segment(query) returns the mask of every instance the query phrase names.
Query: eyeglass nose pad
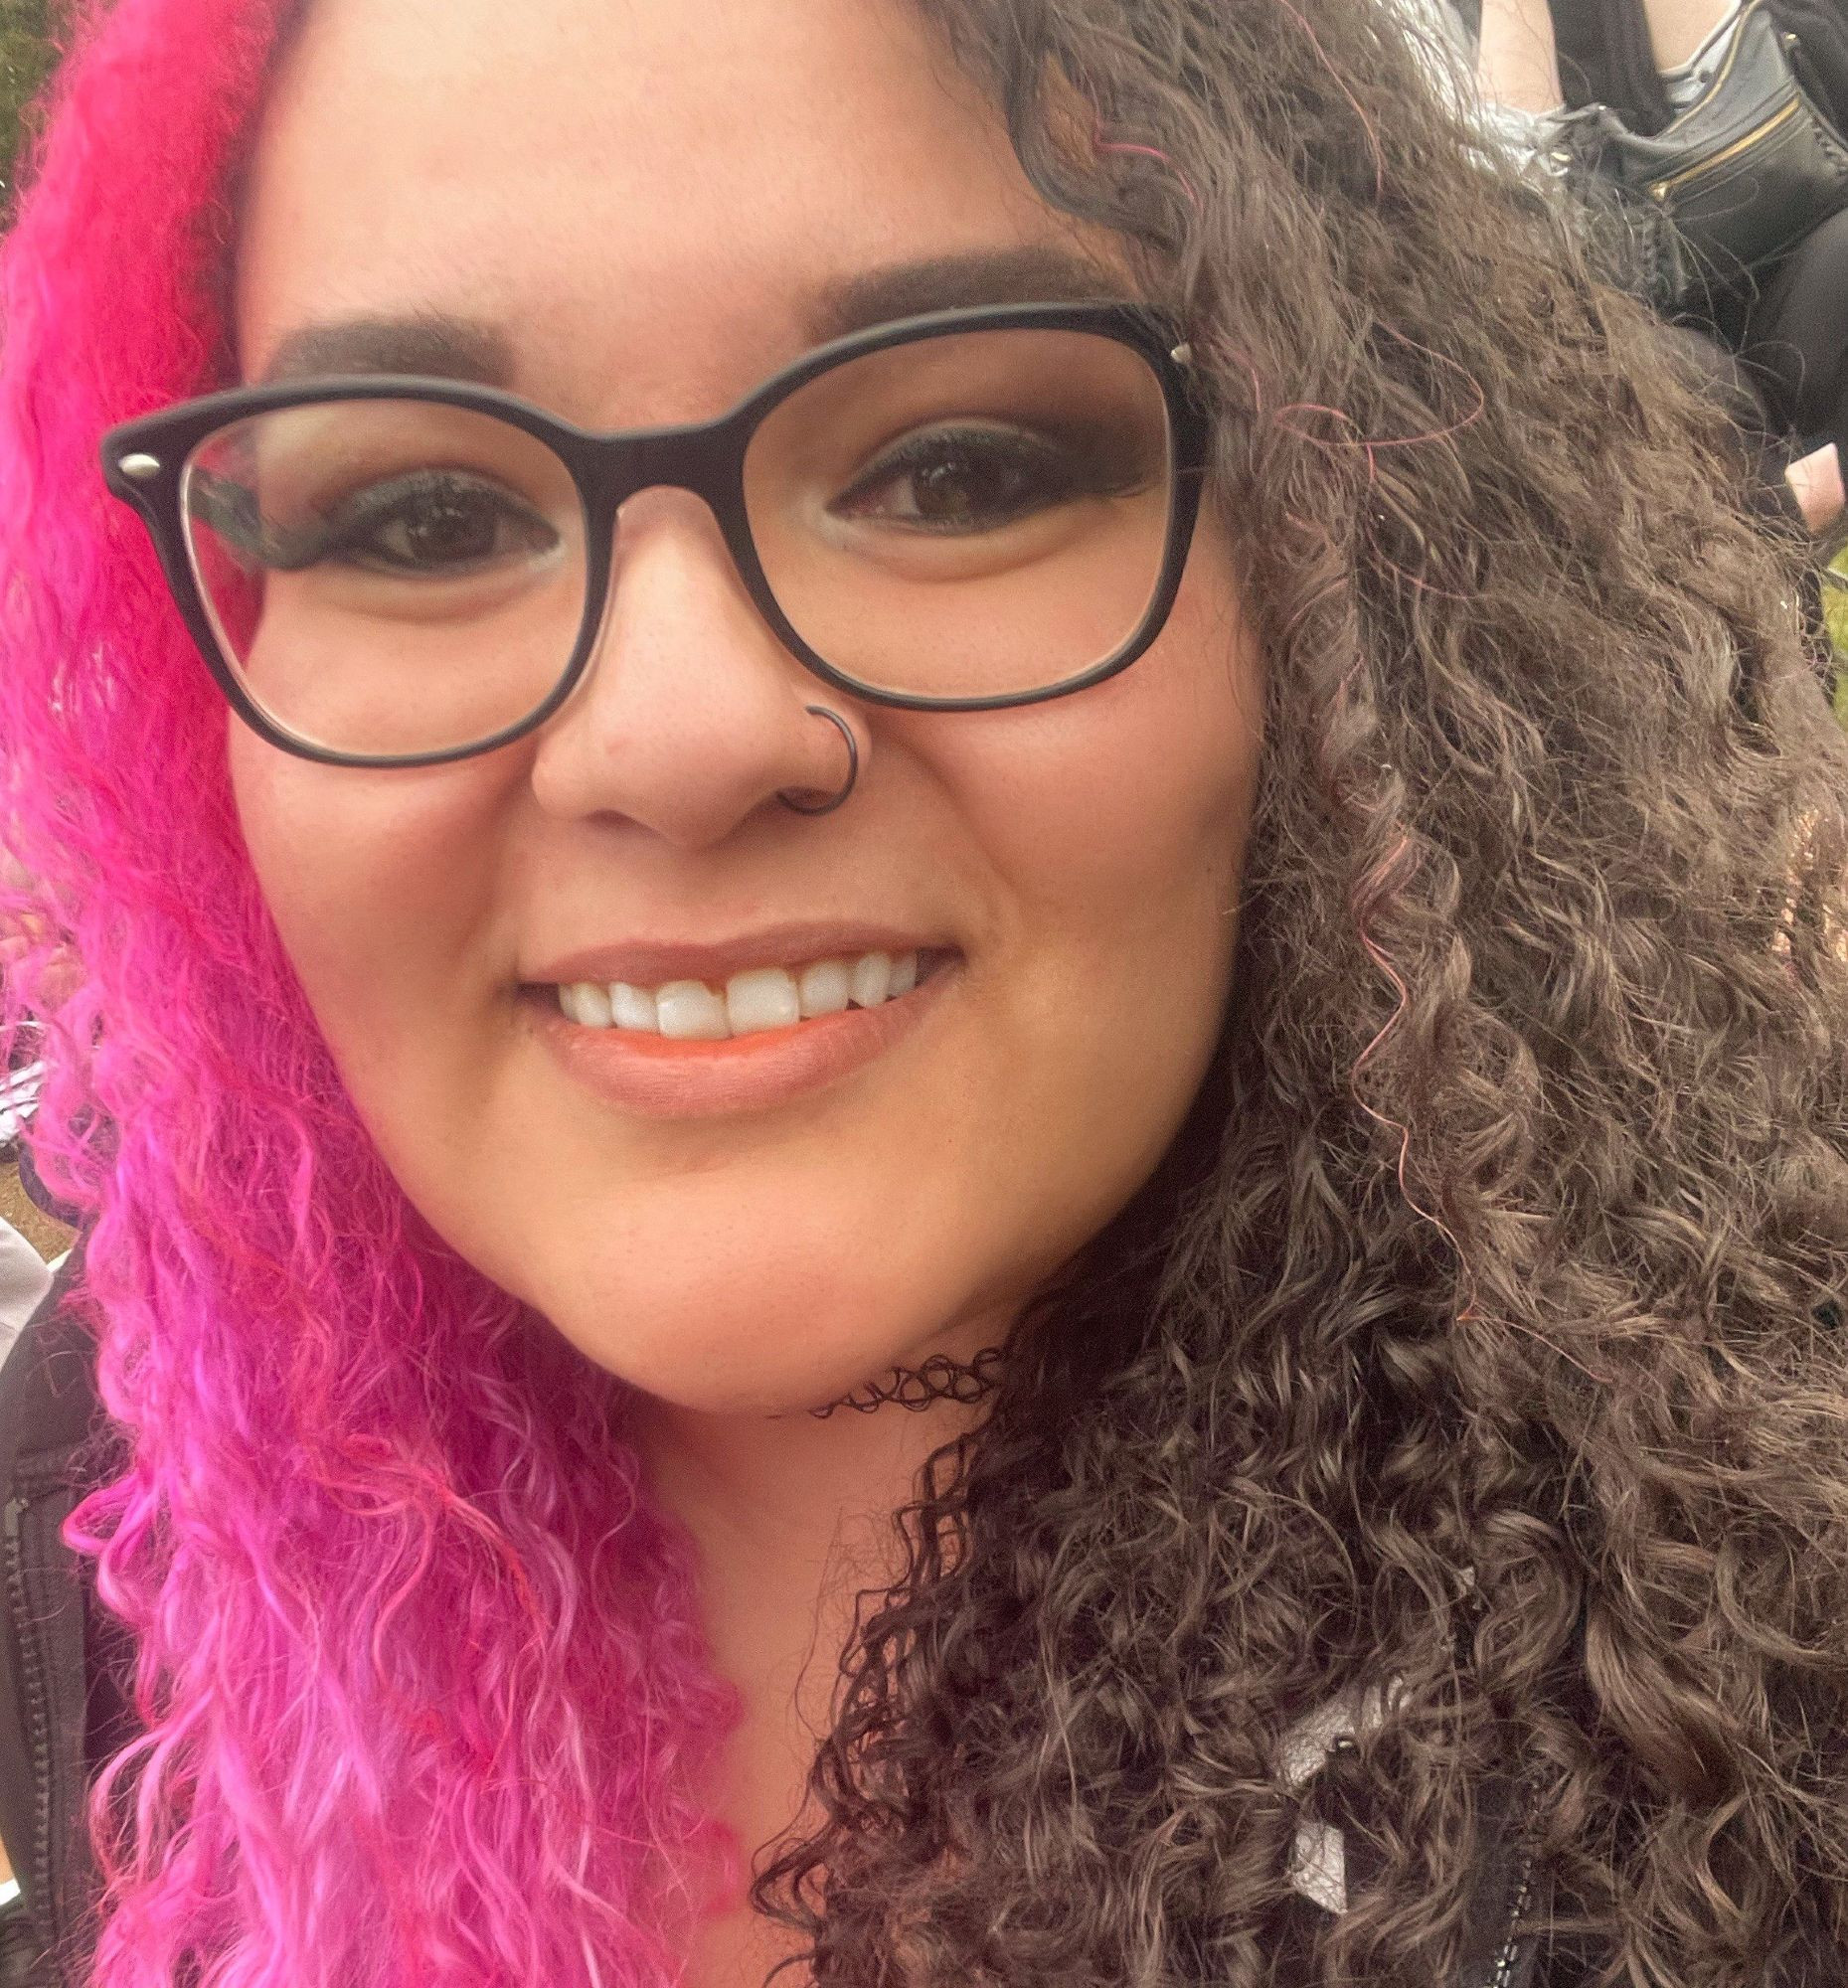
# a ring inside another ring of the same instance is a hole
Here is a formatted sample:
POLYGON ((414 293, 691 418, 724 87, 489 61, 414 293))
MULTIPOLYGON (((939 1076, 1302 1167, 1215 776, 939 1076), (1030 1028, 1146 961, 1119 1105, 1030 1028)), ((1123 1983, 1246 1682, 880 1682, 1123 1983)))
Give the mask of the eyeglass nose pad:
MULTIPOLYGON (((615 588, 613 552, 606 550, 600 603, 594 625, 583 639, 584 649, 575 681, 559 711, 565 710, 579 702, 600 659, 611 626, 615 588)), ((605 538, 613 543, 613 526, 605 538)))
POLYGON ((591 584, 601 583, 600 603, 595 624, 587 635, 581 633, 582 652, 571 690, 552 718, 577 705, 598 666, 610 632, 614 611, 617 577, 616 571, 621 512, 639 489, 616 505, 604 519, 586 516, 586 546, 599 549, 587 581, 591 584))
MULTIPOLYGON (((610 632, 618 583, 618 548, 620 543, 621 515, 628 504, 651 489, 685 487, 648 484, 634 491, 617 506, 605 526, 590 520, 587 525, 587 544, 596 544, 602 547, 601 599, 595 627, 584 641, 583 653, 572 688, 552 717, 574 706, 597 668, 610 632)), ((724 562, 748 599, 750 591, 738 563, 738 554, 709 500, 701 497, 716 527, 724 562)), ((766 623, 765 631, 780 649, 787 647, 766 623)), ((752 612, 760 618, 761 610, 753 599, 752 612)))

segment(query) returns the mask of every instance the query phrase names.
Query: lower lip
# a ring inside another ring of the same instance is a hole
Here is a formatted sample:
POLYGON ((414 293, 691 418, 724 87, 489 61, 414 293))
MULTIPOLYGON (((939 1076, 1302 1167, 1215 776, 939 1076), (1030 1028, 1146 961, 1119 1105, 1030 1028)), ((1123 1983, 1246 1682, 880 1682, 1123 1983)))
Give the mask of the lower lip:
POLYGON ((558 1007, 556 989, 527 989, 522 997, 536 1009, 538 1032, 574 1077, 604 1099, 638 1115, 664 1119, 708 1117, 767 1108, 822 1088, 862 1069, 912 1035, 941 999, 961 965, 959 957, 943 961, 911 992, 870 1009, 851 1009, 784 1028, 718 1041, 677 1041, 644 1031, 590 1028, 572 1022, 558 1007))

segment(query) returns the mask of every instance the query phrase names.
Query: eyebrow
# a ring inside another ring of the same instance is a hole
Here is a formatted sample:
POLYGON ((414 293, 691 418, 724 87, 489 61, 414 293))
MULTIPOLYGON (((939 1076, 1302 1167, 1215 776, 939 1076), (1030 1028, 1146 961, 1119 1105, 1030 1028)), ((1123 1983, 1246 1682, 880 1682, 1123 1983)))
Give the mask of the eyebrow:
MULTIPOLYGON (((819 345, 886 322, 929 312, 1015 302, 1130 301, 1133 293, 1124 278, 1102 262, 1061 248, 1034 246, 962 252, 883 267, 828 281, 811 298, 801 320, 809 343, 819 345)), ((402 316, 372 315, 305 325, 280 338, 255 384, 265 385, 343 375, 409 375, 449 379, 505 390, 518 371, 513 343, 505 331, 490 323, 444 313, 420 312, 402 316)))
POLYGON ((823 285, 805 317, 805 330, 816 345, 892 320, 935 311, 1019 302, 1130 301, 1132 293, 1124 278, 1102 262, 1054 246, 1033 246, 961 252, 863 272, 823 285))
POLYGON ((276 345, 255 385, 270 385, 316 377, 372 374, 437 377, 504 389, 514 376, 514 350, 505 333, 485 323, 439 313, 419 313, 405 316, 368 316, 306 325, 287 334, 276 345))

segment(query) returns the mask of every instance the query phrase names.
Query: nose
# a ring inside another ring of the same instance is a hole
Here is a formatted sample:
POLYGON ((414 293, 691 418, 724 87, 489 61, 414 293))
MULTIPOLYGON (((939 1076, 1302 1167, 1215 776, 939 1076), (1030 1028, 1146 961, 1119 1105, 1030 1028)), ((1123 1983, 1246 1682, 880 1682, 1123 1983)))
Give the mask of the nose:
POLYGON ((851 700, 809 674, 768 627, 747 589, 711 509, 691 492, 661 488, 636 493, 619 513, 608 596, 596 646, 572 696, 539 732, 531 776, 538 803, 556 817, 619 814, 677 845, 697 850, 719 842, 783 790, 804 789, 802 801, 839 791, 847 776, 848 754, 840 730, 805 709, 819 703, 836 710, 856 733, 863 771, 868 742, 851 700))

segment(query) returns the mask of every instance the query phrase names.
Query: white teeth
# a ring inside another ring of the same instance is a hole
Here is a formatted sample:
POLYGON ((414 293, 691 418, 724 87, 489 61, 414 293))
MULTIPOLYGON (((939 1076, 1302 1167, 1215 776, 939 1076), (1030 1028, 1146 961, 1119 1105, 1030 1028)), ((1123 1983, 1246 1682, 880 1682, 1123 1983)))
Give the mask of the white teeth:
POLYGON ((685 980, 668 983, 655 991, 659 1032, 663 1037, 680 1040, 717 1040, 729 1038, 731 1031, 725 1001, 700 981, 685 980))
POLYGON ((873 952, 862 956, 852 967, 851 993, 854 1003, 863 1009, 883 1004, 888 997, 892 978, 892 959, 888 953, 873 952))
POLYGON ((799 1021, 839 1013, 853 1005, 866 1009, 911 992, 918 983, 921 956, 914 950, 897 956, 875 951, 852 959, 833 958, 812 962, 796 973, 778 966, 751 969, 732 976, 721 993, 698 981, 680 980, 652 989, 621 982, 561 984, 557 991, 561 1012, 582 1027, 634 1030, 680 1040, 716 1040, 792 1026, 799 1021))
POLYGON ((801 1015, 806 1019, 844 1011, 851 1000, 851 978, 847 963, 839 958, 815 962, 804 969, 797 982, 801 1015))
POLYGON ((791 1026, 801 1018, 796 982, 788 972, 778 966, 745 971, 731 977, 726 988, 725 1004, 732 1035, 737 1036, 791 1026))
POLYGON ((609 986, 609 994, 614 1024, 617 1028, 659 1033, 656 998, 653 991, 617 981, 609 986))

